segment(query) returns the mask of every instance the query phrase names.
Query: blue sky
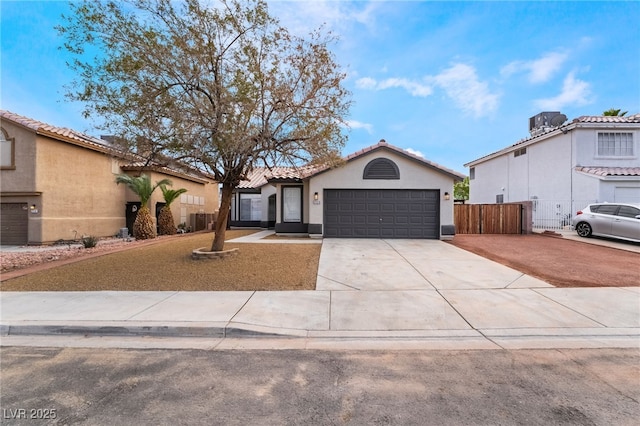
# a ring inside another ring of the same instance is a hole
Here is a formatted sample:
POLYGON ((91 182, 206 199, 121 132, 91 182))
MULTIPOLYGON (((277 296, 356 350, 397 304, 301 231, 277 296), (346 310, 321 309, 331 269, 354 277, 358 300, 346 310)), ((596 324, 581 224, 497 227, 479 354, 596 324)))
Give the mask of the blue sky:
MULTIPOLYGON (((640 111, 640 2, 546 2, 539 1, 505 2, 483 1, 449 2, 415 1, 335 1, 269 1, 270 12, 294 33, 305 34, 323 23, 340 38, 331 48, 347 73, 345 85, 353 94, 348 143, 343 153, 347 155, 382 139, 401 148, 412 150, 430 160, 466 174, 463 164, 528 137, 528 118, 542 111, 561 111, 570 119, 583 115, 597 115, 610 108, 620 108, 632 114, 640 111)), ((47 1, 1 1, 1 108, 57 126, 73 128, 96 136, 100 134, 80 113, 82 106, 65 101, 63 86, 71 82, 73 75, 65 66, 65 53, 58 49, 62 42, 53 28, 68 9, 67 2, 47 1)))

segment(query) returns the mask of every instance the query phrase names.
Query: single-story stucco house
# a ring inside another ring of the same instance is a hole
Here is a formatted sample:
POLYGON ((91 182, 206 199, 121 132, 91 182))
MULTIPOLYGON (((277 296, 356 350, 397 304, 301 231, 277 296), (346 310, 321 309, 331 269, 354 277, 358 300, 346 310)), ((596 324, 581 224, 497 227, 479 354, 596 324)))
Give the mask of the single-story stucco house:
POLYGON ((338 238, 401 238, 444 239, 451 238, 455 233, 453 213, 453 183, 462 180, 464 175, 429 161, 381 140, 380 142, 350 155, 338 167, 306 166, 297 168, 279 167, 272 169, 256 169, 235 191, 231 209, 231 226, 273 227, 278 234, 307 234, 315 237, 338 238))
MULTIPOLYGON (((9 245, 40 244, 79 238, 84 235, 102 237, 116 235, 126 227, 131 228, 140 205, 138 196, 123 185, 116 185, 115 179, 118 174, 124 173, 136 176, 144 173, 150 176, 152 183, 168 177, 173 182, 173 189, 184 188, 188 191, 171 205, 172 213, 177 225, 184 222, 191 226, 192 218, 203 216, 213 218, 219 204, 218 184, 212 177, 181 164, 169 164, 149 163, 143 158, 106 141, 66 128, 57 127, 7 111, 0 110, 0 136, 1 222, 0 243, 9 245)), ((150 200, 149 207, 157 215, 164 202, 161 190, 156 190, 150 200)))

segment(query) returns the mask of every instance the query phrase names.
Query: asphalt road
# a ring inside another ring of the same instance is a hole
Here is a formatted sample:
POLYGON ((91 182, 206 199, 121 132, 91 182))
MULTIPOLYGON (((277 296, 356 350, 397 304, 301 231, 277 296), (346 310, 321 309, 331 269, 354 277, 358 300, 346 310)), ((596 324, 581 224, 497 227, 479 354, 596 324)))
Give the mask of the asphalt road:
POLYGON ((640 353, 637 349, 489 351, 248 351, 92 349, 7 347, 1 349, 1 406, 2 424, 176 425, 180 424, 235 425, 380 425, 541 424, 618 425, 635 424, 640 416, 640 353))

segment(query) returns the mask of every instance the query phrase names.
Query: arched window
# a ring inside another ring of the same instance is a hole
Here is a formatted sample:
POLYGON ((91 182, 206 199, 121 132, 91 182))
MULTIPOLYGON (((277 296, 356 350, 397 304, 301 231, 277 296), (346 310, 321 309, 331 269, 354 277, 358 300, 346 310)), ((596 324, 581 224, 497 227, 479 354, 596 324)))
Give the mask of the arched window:
POLYGON ((15 138, 9 138, 7 133, 4 128, 0 128, 0 169, 15 169, 15 138))
POLYGON ((392 161, 386 158, 376 158, 368 163, 364 168, 363 179, 400 179, 400 175, 399 170, 396 164, 392 161))

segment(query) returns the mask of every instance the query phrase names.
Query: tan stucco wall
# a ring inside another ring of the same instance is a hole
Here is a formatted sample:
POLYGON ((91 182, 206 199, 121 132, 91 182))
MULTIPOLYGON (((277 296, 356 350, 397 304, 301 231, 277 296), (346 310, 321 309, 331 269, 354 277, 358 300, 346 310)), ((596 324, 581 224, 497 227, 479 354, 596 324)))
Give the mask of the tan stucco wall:
MULTIPOLYGON (((36 157, 36 136, 34 132, 14 124, 10 121, 2 120, 1 125, 8 137, 14 139, 15 169, 6 169, 0 170, 0 190, 2 194, 1 203, 24 203, 37 206, 41 205, 41 198, 37 193, 35 171, 33 164, 36 157)), ((41 233, 39 213, 29 213, 28 218, 28 242, 39 242, 41 233)))
MULTIPOLYGON (((188 224, 192 213, 203 213, 214 214, 218 209, 219 204, 218 200, 219 196, 218 187, 217 183, 201 183, 174 176, 169 176, 156 172, 149 172, 153 184, 163 179, 168 178, 172 183, 171 189, 176 190, 182 188, 188 189, 185 193, 171 204, 171 210, 176 226, 180 223, 184 221, 188 224)), ((164 203, 162 192, 158 187, 154 192, 148 204, 155 221, 155 209, 157 203, 164 203)), ((127 190, 126 201, 139 201, 136 195, 127 190)))
POLYGON ((441 172, 429 168, 395 153, 391 151, 379 150, 357 158, 338 168, 320 174, 312 178, 306 187, 304 195, 306 201, 305 206, 305 222, 308 218, 308 223, 323 224, 323 189, 440 189, 440 225, 453 225, 453 178, 441 172), (365 166, 376 158, 387 158, 396 163, 400 172, 400 180, 362 179, 365 166), (320 195, 319 204, 313 204, 313 195, 316 191, 320 195), (450 200, 442 200, 444 192, 451 194, 450 200))
POLYGON ((77 235, 114 236, 125 224, 124 191, 115 185, 115 176, 120 171, 117 162, 108 155, 66 143, 38 136, 37 150, 36 183, 37 190, 43 192, 39 215, 42 228, 42 241, 47 242, 59 239, 70 239, 77 235))
POLYGON ((15 170, 0 170, 0 183, 2 192, 31 192, 35 191, 35 174, 31 165, 36 153, 36 137, 35 133, 8 121, 3 120, 0 125, 5 131, 9 138, 14 138, 15 142, 14 146, 15 152, 15 170))

